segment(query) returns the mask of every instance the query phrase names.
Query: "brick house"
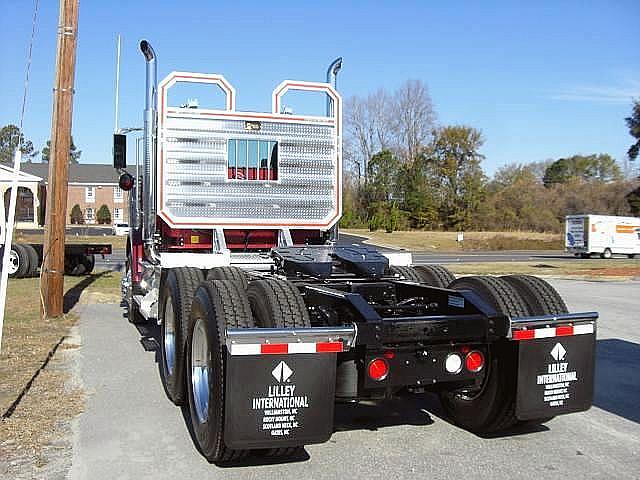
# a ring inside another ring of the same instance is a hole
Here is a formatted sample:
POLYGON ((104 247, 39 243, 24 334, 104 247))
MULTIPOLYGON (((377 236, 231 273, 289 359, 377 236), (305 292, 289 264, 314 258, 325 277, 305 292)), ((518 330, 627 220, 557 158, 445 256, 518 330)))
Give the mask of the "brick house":
MULTIPOLYGON (((82 212, 84 224, 89 225, 98 224, 97 213, 102 205, 106 205, 111 215, 111 223, 128 223, 128 193, 120 189, 118 185, 119 175, 112 165, 94 164, 71 164, 69 168, 67 204, 67 225, 71 224, 71 212, 74 206, 78 205, 82 212)), ((36 198, 28 199, 28 195, 24 195, 21 201, 27 203, 31 200, 31 211, 38 210, 37 219, 33 218, 33 223, 44 224, 44 212, 46 201, 46 189, 48 174, 48 164, 42 163, 22 163, 21 170, 25 173, 40 180, 36 198), (41 208, 37 209, 38 204, 41 208)), ((28 207, 23 206, 22 210, 29 211, 28 207)), ((21 220, 16 218, 17 223, 21 220)))

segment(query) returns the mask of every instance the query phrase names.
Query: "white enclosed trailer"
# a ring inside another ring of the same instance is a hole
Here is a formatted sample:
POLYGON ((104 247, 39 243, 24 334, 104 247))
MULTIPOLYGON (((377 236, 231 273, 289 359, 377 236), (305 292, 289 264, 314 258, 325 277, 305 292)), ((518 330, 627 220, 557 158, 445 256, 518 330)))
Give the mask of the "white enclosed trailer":
POLYGON ((594 254, 598 254, 603 258, 610 258, 614 254, 623 254, 632 258, 640 253, 640 218, 630 217, 582 214, 566 216, 565 239, 566 250, 574 255, 586 258, 594 254))

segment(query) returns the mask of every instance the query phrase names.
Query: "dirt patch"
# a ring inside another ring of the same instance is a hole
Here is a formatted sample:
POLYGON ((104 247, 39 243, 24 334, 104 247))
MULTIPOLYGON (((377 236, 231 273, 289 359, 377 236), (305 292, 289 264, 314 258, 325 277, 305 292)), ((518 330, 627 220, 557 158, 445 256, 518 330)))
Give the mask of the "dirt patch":
POLYGON ((582 271, 580 272, 568 272, 568 275, 587 275, 599 277, 640 277, 640 267, 634 268, 626 267, 628 268, 600 268, 582 271))

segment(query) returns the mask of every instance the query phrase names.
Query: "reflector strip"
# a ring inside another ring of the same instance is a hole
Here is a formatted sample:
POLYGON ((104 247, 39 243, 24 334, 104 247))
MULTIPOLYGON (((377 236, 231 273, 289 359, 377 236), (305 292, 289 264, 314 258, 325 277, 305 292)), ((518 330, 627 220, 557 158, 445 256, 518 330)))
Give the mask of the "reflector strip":
POLYGON ((592 322, 588 324, 584 324, 572 326, 570 325, 523 330, 513 330, 512 335, 513 340, 525 340, 556 337, 577 335, 594 333, 594 326, 592 322))
POLYGON ((336 353, 343 352, 343 343, 339 341, 335 342, 299 343, 257 344, 231 344, 230 354, 233 356, 248 355, 292 354, 309 353, 336 353))

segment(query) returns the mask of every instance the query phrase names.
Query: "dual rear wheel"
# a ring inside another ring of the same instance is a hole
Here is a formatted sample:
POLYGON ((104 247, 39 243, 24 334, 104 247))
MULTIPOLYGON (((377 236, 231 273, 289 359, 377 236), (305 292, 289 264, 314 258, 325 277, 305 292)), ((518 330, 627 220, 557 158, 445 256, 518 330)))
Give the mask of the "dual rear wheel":
MULTIPOLYGON (((257 280, 248 285, 244 271, 231 267, 222 267, 208 271, 206 281, 200 270, 191 268, 171 269, 164 280, 160 304, 162 324, 162 376, 167 394, 174 403, 183 405, 188 412, 196 445, 203 455, 211 462, 224 462, 235 461, 247 454, 247 450, 236 450, 227 448, 224 441, 224 381, 225 377, 224 338, 226 328, 277 327, 310 327, 309 316, 302 298, 297 288, 287 280, 273 279, 257 280)), ((298 447, 269 449, 265 453, 270 456, 289 456, 299 451, 298 447)))

